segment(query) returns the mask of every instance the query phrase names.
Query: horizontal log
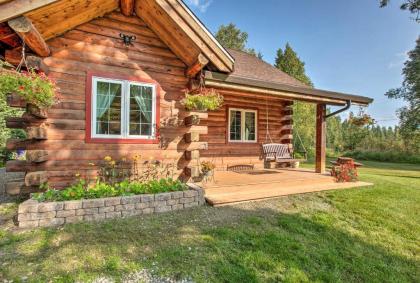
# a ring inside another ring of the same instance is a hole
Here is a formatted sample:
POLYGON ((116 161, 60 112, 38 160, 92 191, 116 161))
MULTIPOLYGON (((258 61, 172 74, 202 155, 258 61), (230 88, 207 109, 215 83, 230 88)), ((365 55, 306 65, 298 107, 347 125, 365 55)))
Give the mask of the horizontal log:
POLYGON ((187 177, 196 178, 200 176, 200 168, 197 166, 188 166, 190 167, 186 167, 184 172, 187 177))
POLYGON ((6 149, 11 150, 15 150, 20 149, 24 150, 27 148, 28 144, 33 142, 25 139, 8 139, 6 143, 6 149))
POLYGON ((24 172, 28 171, 28 163, 24 160, 11 160, 6 162, 6 172, 24 172))
POLYGON ((200 151, 198 150, 194 150, 190 151, 186 151, 185 154, 185 159, 189 161, 194 160, 198 160, 200 157, 200 151))
POLYGON ((45 171, 40 171, 36 172, 30 172, 25 175, 25 185, 28 186, 39 186, 47 182, 48 180, 48 173, 45 171))
POLYGON ((39 163, 44 162, 48 160, 48 151, 46 150, 29 150, 27 151, 26 152, 26 158, 27 162, 39 163))
POLYGON ((8 117, 4 120, 6 120, 6 126, 7 128, 16 129, 24 129, 30 125, 30 120, 26 119, 28 118, 20 117, 8 117))
POLYGON ((191 115, 189 116, 188 116, 184 118, 184 122, 185 126, 190 127, 188 126, 199 125, 200 123, 200 117, 197 115, 191 115))
POLYGON ((40 127, 29 127, 27 128, 26 129, 27 139, 40 140, 44 140, 48 139, 48 131, 46 128, 40 127))
POLYGON ((39 119, 44 119, 48 118, 48 114, 46 110, 44 109, 42 109, 37 106, 33 104, 27 104, 27 112, 39 119))
POLYGON ((7 105, 11 107, 20 108, 26 108, 27 104, 26 100, 25 100, 19 95, 15 93, 7 95, 7 105))
POLYGON ((188 143, 196 142, 200 141, 200 133, 196 132, 189 132, 191 133, 186 133, 184 136, 185 142, 188 143))
POLYGON ((20 194, 21 194, 22 190, 25 186, 25 183, 21 181, 13 181, 5 184, 5 190, 8 195, 12 196, 16 196, 20 194))

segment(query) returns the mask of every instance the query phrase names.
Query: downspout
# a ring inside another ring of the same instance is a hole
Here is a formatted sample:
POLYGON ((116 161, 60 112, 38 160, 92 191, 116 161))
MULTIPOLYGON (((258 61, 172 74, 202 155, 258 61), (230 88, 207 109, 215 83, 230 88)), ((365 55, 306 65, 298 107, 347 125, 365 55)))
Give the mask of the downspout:
POLYGON ((343 112, 349 109, 351 106, 352 101, 351 100, 347 100, 347 102, 345 103, 347 103, 345 107, 336 111, 331 113, 324 116, 325 119, 329 118, 343 112))

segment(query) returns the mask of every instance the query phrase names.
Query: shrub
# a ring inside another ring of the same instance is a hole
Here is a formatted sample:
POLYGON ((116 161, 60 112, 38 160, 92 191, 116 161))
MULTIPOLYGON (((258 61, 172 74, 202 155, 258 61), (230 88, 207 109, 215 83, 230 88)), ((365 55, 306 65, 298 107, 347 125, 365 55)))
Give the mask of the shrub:
POLYGON ((35 105, 42 109, 48 108, 57 102, 57 94, 56 96, 57 89, 55 83, 43 73, 37 74, 35 71, 31 70, 32 71, 20 73, 15 71, 0 71, 0 95, 4 97, 8 94, 15 93, 22 97, 27 103, 35 105))
POLYGON ((215 169, 216 165, 209 161, 204 161, 202 162, 201 163, 201 170, 203 174, 205 174, 215 169))
POLYGON ((358 181, 358 175, 357 170, 353 161, 347 163, 338 165, 337 166, 333 166, 331 173, 337 182, 354 182, 358 181))
POLYGON ((190 111, 194 110, 203 111, 213 111, 219 109, 223 104, 223 96, 218 93, 214 90, 212 90, 207 92, 199 94, 194 95, 186 93, 186 97, 183 101, 183 103, 186 109, 190 111))
POLYGON ((380 152, 374 151, 354 151, 350 152, 346 152, 343 156, 351 157, 360 160, 367 160, 385 162, 403 163, 420 164, 420 156, 413 153, 409 153, 398 151, 384 151, 380 152))
POLYGON ((40 202, 57 201, 79 200, 84 199, 91 199, 108 197, 125 196, 148 194, 156 194, 165 192, 180 191, 186 190, 188 188, 186 184, 178 180, 166 179, 155 180, 143 183, 137 182, 131 182, 127 180, 112 185, 101 182, 98 181, 95 185, 89 187, 84 179, 80 179, 77 183, 63 190, 57 190, 49 188, 43 193, 34 194, 32 198, 40 202))

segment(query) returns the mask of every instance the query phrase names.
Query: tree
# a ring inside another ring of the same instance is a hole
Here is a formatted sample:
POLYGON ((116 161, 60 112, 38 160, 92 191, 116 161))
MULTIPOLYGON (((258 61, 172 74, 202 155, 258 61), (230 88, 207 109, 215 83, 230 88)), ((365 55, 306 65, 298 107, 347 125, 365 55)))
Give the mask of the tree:
POLYGON ((279 69, 305 84, 309 86, 313 86, 313 84, 309 77, 306 74, 305 67, 305 63, 298 57, 296 52, 292 48, 289 43, 287 43, 284 51, 280 48, 277 52, 277 56, 275 62, 275 67, 279 69))
MULTIPOLYGON (((399 7, 401 8, 399 9, 411 11, 409 12, 415 15, 414 21, 415 20, 416 22, 420 22, 420 0, 407 0, 399 7)), ((390 0, 380 0, 380 6, 381 8, 386 6, 389 4, 390 0)))
POLYGON ((261 60, 263 56, 260 51, 257 53, 254 48, 248 48, 246 47, 248 39, 248 33, 244 32, 237 28, 235 24, 231 23, 227 26, 221 25, 218 30, 215 37, 224 47, 233 49, 246 52, 259 58, 261 60))
MULTIPOLYGON (((314 104, 297 101, 293 103, 293 111, 294 131, 301 139, 304 147, 308 150, 309 156, 313 156, 314 152, 315 130, 316 108, 314 104)), ((300 59, 292 48, 289 43, 287 43, 284 52, 281 48, 277 52, 277 56, 275 60, 275 67, 307 85, 312 87, 314 85, 306 74, 305 69, 305 63, 300 59)), ((295 138, 294 141, 294 147, 299 148, 301 147, 299 139, 295 138)))
POLYGON ((416 147, 415 149, 417 152, 420 148, 420 36, 417 40, 415 49, 408 53, 409 59, 405 62, 402 74, 403 72, 404 80, 402 86, 399 88, 389 90, 386 94, 389 98, 398 99, 402 99, 407 102, 407 106, 398 109, 398 114, 400 122, 400 130, 404 140, 416 147))

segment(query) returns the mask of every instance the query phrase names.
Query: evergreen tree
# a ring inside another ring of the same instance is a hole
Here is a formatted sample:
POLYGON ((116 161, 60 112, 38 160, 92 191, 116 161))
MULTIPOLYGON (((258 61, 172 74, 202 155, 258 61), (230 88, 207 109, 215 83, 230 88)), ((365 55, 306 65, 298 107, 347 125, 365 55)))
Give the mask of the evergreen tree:
POLYGON ((305 63, 298 57, 296 52, 292 48, 289 43, 287 43, 284 51, 280 48, 277 52, 277 56, 275 62, 275 67, 279 69, 305 84, 309 86, 313 86, 313 84, 309 77, 306 74, 305 67, 305 63))
POLYGON ((263 57, 262 53, 260 52, 257 53, 255 49, 246 47, 248 39, 248 33, 244 32, 237 28, 235 24, 231 23, 228 25, 221 25, 218 30, 215 36, 216 38, 224 47, 246 52, 259 58, 262 59, 263 57))

